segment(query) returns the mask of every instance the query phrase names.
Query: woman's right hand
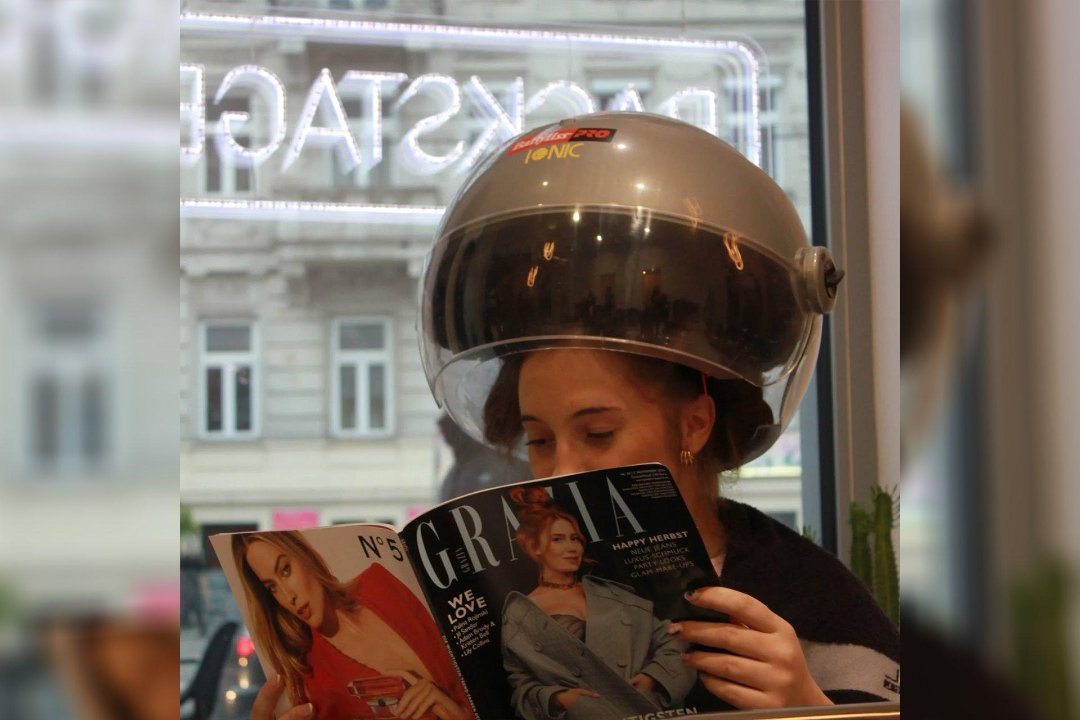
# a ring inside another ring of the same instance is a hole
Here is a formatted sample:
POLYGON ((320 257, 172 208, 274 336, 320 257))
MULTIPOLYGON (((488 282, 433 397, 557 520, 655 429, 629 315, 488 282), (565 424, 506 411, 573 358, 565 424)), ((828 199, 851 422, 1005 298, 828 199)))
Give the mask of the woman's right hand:
POLYGON ((569 711, 574 704, 582 697, 589 697, 600 698, 598 694, 590 690, 583 688, 575 688, 557 693, 553 696, 556 703, 565 710, 569 711))
MULTIPOLYGON (((252 709, 251 720, 274 720, 274 710, 285 687, 284 681, 279 674, 266 682, 257 695, 252 709)), ((308 720, 314 716, 314 706, 309 702, 292 708, 276 720, 308 720)))

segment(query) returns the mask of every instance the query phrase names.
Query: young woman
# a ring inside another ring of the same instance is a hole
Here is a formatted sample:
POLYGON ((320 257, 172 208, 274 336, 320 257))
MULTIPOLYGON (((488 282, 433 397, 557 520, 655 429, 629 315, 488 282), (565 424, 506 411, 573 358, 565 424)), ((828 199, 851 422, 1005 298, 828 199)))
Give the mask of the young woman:
MULTIPOLYGON (((375 710, 367 703, 393 697, 395 717, 431 720, 469 720, 474 717, 453 665, 431 617, 417 597, 382 565, 374 564, 349 582, 338 582, 317 552, 296 531, 242 534, 233 536, 233 552, 253 617, 253 632, 258 646, 269 658, 282 679, 273 681, 279 694, 282 683, 301 714, 309 711, 323 718, 376 717, 375 710)), ((271 707, 260 710, 273 713, 271 707)))
POLYGON ((718 497, 718 472, 737 468, 768 450, 797 411, 817 358, 823 314, 832 309, 841 277, 825 247, 808 245, 797 211, 782 189, 738 151, 707 132, 668 118, 639 113, 596 113, 531 131, 511 141, 478 168, 448 208, 422 278, 421 337, 424 366, 436 400, 466 431, 496 446, 527 452, 535 477, 659 460, 671 469, 721 578, 722 586, 700 590, 690 602, 730 615, 729 623, 685 622, 672 627, 677 637, 695 647, 684 660, 700 679, 685 705, 747 708, 797 706, 899 697, 899 636, 861 583, 834 557, 751 507, 718 497), (551 149, 576 143, 571 154, 551 149))
POLYGON ((510 492, 520 524, 515 536, 519 545, 538 566, 538 586, 527 595, 512 591, 504 603, 501 628, 504 665, 513 691, 511 701, 517 715, 528 720, 559 718, 572 711, 575 716, 602 719, 643 715, 679 705, 695 681, 696 673, 681 662, 681 654, 688 647, 667 631, 670 624, 652 615, 652 604, 621 584, 580 573, 586 544, 576 517, 558 507, 546 492, 538 488, 516 488, 510 492))
POLYGON ((841 277, 827 249, 808 245, 797 211, 782 189, 738 151, 706 132, 669 118, 634 112, 585 115, 524 133, 479 164, 446 211, 422 278, 420 330, 423 365, 436 400, 466 432, 493 445, 526 451, 535 477, 657 460, 671 468, 723 583, 697 592, 689 602, 728 614, 731 623, 686 622, 670 627, 677 638, 696 646, 683 660, 700 678, 684 703, 704 709, 800 706, 881 699, 899 700, 899 636, 861 583, 834 557, 753 508, 718 497, 717 472, 738 467, 765 452, 786 428, 804 395, 818 353, 823 314, 832 310, 841 277))

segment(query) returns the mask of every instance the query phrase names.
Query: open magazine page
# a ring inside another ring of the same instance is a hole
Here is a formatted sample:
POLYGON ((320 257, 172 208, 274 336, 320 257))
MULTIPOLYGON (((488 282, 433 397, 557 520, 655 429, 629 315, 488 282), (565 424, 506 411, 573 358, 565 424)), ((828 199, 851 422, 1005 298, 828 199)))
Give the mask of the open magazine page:
POLYGON ((697 682, 696 674, 683 666, 680 655, 688 648, 665 632, 671 621, 704 616, 682 598, 686 590, 719 582, 688 511, 667 469, 658 463, 567 476, 480 491, 446 503, 407 523, 401 534, 478 711, 482 718, 579 718, 613 720, 673 717, 709 709, 688 707, 687 699, 697 682))
POLYGON ((312 701, 319 719, 420 717, 430 720, 473 720, 475 715, 456 667, 425 603, 399 536, 390 526, 346 525, 305 530, 223 534, 210 538, 255 644, 267 678, 280 674, 285 681, 288 699, 278 709, 312 701))

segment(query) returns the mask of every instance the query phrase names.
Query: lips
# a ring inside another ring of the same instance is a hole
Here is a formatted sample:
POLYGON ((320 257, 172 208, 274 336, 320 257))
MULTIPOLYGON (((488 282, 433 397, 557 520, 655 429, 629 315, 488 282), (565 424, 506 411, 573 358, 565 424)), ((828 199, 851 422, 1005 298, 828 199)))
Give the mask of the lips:
POLYGON ((297 612, 298 617, 299 617, 305 621, 310 620, 311 614, 310 604, 305 604, 301 606, 297 612))

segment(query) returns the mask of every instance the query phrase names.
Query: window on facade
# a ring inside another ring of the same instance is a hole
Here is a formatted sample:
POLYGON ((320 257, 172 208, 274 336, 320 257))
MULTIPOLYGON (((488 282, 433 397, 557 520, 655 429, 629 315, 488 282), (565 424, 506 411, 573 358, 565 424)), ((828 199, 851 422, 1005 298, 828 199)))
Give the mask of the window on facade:
POLYGON ((103 313, 92 303, 73 301, 44 304, 35 315, 31 333, 34 374, 28 385, 31 424, 28 450, 31 468, 47 474, 81 474, 101 469, 114 444, 116 427, 115 407, 110 401, 110 365, 103 313))
POLYGON ((255 325, 249 322, 215 322, 204 324, 202 334, 202 349, 200 367, 203 400, 201 424, 202 433, 205 437, 220 438, 241 438, 256 435, 257 403, 257 360, 255 346, 255 325))
POLYGON ((332 406, 334 434, 355 437, 389 435, 393 429, 393 413, 391 389, 391 355, 390 320, 377 319, 340 319, 334 323, 332 342, 334 394, 332 406))

